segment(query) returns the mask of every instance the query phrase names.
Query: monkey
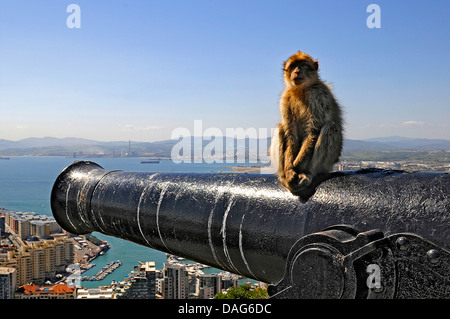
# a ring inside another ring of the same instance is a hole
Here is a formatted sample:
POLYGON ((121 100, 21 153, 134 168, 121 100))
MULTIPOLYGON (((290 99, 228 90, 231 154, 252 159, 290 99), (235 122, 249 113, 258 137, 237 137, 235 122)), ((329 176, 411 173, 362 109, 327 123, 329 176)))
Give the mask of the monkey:
POLYGON ((272 164, 275 168, 280 183, 293 194, 301 197, 308 198, 313 194, 316 186, 325 179, 326 174, 330 172, 341 155, 343 142, 343 124, 341 107, 336 100, 329 86, 320 79, 318 72, 319 62, 306 53, 299 51, 287 59, 283 64, 283 76, 285 87, 281 94, 279 106, 280 107, 281 121, 275 128, 270 148, 270 153, 272 164))

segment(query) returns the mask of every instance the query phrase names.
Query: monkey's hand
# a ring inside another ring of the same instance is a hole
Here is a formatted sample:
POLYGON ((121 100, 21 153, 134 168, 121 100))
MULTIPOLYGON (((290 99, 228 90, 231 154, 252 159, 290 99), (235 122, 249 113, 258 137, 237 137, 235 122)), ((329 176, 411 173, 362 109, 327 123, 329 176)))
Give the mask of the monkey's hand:
POLYGON ((285 174, 281 181, 283 185, 293 193, 297 193, 300 190, 305 188, 309 186, 311 182, 311 180, 307 175, 302 173, 298 173, 293 169, 289 169, 285 171, 285 174))
POLYGON ((284 175, 284 177, 280 180, 283 185, 288 189, 292 191, 298 187, 299 179, 299 177, 296 171, 292 168, 285 170, 284 175))
POLYGON ((314 135, 310 134, 303 142, 299 151, 292 164, 299 172, 303 171, 309 168, 311 159, 312 159, 317 138, 314 135))

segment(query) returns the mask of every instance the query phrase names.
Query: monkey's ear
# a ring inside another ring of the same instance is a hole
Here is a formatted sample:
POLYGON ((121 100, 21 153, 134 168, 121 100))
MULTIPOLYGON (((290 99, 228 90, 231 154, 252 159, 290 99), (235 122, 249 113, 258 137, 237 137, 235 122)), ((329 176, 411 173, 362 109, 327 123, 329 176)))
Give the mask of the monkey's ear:
POLYGON ((318 60, 315 60, 314 62, 314 66, 317 71, 319 67, 319 63, 318 60))

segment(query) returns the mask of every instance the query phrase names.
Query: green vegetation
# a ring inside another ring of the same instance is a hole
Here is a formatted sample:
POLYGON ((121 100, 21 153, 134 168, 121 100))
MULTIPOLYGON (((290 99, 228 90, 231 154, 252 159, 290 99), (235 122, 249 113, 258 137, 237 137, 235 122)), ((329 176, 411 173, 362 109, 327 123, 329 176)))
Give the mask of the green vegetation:
POLYGON ((221 292, 216 295, 213 299, 266 299, 269 297, 266 289, 258 288, 254 289, 248 284, 244 284, 246 285, 241 285, 237 287, 232 287, 228 289, 226 293, 221 292))

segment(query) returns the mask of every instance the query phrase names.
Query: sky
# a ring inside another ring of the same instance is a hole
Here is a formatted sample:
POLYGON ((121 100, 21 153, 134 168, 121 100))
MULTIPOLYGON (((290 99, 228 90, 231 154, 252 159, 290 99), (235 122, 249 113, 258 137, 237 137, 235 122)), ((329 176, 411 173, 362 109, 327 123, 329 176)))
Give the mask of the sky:
POLYGON ((0 0, 0 139, 17 140, 30 137, 76 137, 107 141, 156 141, 168 139, 175 130, 183 127, 194 134, 194 123, 201 121, 203 130, 212 128, 225 133, 227 128, 274 128, 280 120, 279 99, 283 89, 282 62, 300 49, 319 61, 319 75, 330 84, 344 112, 345 138, 358 139, 391 136, 450 139, 449 58, 450 4, 449 0, 371 1, 355 0, 277 1, 191 0, 187 1, 117 0, 0 0), (368 28, 367 19, 374 12, 366 12, 371 3, 380 7, 380 28, 368 28), (67 10, 70 4, 79 5, 79 19, 73 19, 75 11, 67 10), (79 22, 79 28, 70 28, 72 22, 79 22))

